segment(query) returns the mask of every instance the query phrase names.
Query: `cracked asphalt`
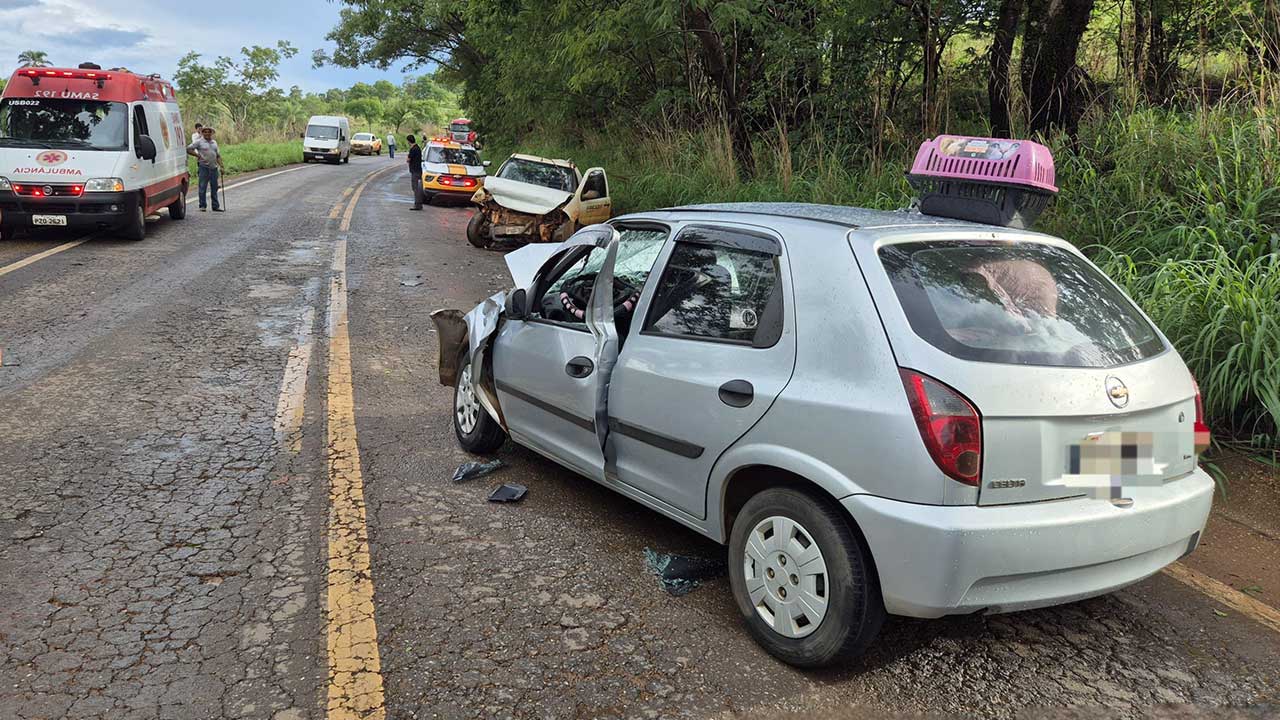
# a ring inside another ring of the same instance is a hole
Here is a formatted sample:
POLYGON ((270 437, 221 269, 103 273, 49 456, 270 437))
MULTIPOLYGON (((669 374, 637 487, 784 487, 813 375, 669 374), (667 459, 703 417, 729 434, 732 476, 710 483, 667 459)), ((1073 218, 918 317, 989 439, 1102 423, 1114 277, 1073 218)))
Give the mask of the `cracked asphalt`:
MULTIPOLYGON (((456 446, 450 423, 451 392, 435 382, 436 343, 429 312, 442 307, 468 308, 508 282, 500 253, 473 249, 464 239, 468 208, 437 206, 413 214, 400 165, 370 179, 342 231, 342 203, 371 172, 392 165, 386 158, 353 158, 349 166, 310 166, 230 190, 226 215, 193 212, 181 223, 160 219, 141 244, 98 238, 0 277, 0 718, 261 718, 296 720, 346 716, 331 701, 331 481, 334 348, 329 330, 336 286, 342 287, 369 567, 350 571, 372 587, 383 700, 359 713, 392 718, 841 717, 1267 718, 1280 716, 1280 636, 1162 574, 1106 598, 1013 615, 922 621, 892 619, 870 654, 846 668, 806 674, 772 661, 742 631, 723 576, 681 597, 668 596, 644 567, 644 548, 721 559, 721 549, 690 531, 510 443, 498 454, 508 465, 496 475, 456 484, 449 477, 469 457, 456 446), (497 483, 527 484, 529 497, 513 506, 485 502, 497 483), (335 283, 334 252, 345 246, 345 278, 335 283)), ((0 244, 0 268, 75 237, 44 234, 0 244)))

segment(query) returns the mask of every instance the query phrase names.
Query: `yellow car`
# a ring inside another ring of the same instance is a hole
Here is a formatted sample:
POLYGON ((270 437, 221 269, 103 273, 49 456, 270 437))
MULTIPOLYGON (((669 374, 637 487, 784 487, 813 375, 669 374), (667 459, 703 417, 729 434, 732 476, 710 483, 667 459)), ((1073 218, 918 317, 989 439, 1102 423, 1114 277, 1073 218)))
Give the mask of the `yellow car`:
POLYGON ((351 145, 351 152, 355 154, 370 155, 381 155, 382 151, 382 140, 371 133, 357 133, 352 136, 351 145))
POLYGON ((484 183, 488 161, 482 161, 476 150, 444 138, 434 138, 428 142, 424 149, 423 180, 423 191, 428 202, 437 195, 468 200, 484 183))

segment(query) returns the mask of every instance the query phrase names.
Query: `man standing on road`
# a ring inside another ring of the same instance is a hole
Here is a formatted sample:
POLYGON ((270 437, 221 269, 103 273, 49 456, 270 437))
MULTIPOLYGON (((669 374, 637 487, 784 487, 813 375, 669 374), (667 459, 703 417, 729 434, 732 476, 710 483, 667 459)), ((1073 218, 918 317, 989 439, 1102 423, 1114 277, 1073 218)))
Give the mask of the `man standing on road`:
POLYGON ((408 135, 407 140, 410 144, 408 155, 409 172, 414 198, 414 205, 411 210, 419 211, 423 210, 422 166, 422 151, 413 135, 408 135))
POLYGON ((206 187, 211 191, 212 199, 212 208, 214 212, 222 212, 219 202, 218 191, 219 172, 222 165, 222 161, 217 143, 213 140, 214 130, 210 127, 201 127, 201 138, 192 142, 187 148, 187 154, 197 158, 198 168, 198 198, 200 211, 206 211, 206 187))
POLYGON ((396 141, 393 133, 388 133, 386 137, 386 144, 388 148, 390 158, 394 159, 396 147, 396 141))
POLYGON ((193 134, 192 134, 190 142, 194 143, 201 139, 202 135, 203 124, 198 122, 195 125, 193 134))

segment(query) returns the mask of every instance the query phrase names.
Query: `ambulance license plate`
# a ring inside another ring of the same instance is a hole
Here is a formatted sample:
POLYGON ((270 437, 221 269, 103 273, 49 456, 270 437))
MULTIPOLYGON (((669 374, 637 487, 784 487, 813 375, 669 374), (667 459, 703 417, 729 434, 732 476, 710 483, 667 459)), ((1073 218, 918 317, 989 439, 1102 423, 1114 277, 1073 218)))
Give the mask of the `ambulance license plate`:
POLYGON ((37 214, 31 216, 32 224, 36 226, 67 226, 67 217, 64 215, 43 215, 37 214))

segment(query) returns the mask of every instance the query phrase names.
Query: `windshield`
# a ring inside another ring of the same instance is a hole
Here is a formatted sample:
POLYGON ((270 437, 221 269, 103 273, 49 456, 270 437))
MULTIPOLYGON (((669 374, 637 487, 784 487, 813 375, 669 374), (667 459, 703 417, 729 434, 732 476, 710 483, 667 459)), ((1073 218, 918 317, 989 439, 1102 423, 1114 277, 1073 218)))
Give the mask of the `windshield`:
POLYGON ((429 147, 426 162, 456 164, 470 166, 481 166, 479 155, 474 150, 464 149, 452 149, 436 146, 429 147))
POLYGON ((374 139, 374 135, 367 133, 358 133, 353 136, 353 140, 360 141, 370 141, 374 139))
POLYGON ((987 362, 1074 367, 1107 367, 1144 359, 1164 351, 1163 343, 1156 331, 1122 292, 1089 264, 1068 250, 1042 243, 1009 244, 948 242, 893 244, 880 249, 879 254, 913 330, 927 342, 956 357, 987 362))
POLYGON ((307 137, 322 139, 337 139, 339 135, 338 127, 332 126, 308 125, 306 132, 307 137))
POLYGON ((578 181, 574 169, 516 158, 510 158, 498 172, 498 177, 545 187, 566 192, 572 192, 576 187, 578 181))
POLYGON ((102 150, 123 150, 128 148, 128 107, 124 103, 69 99, 6 98, 0 101, 0 144, 102 150))
POLYGON ((469 132, 470 128, 469 125, 461 123, 455 123, 450 125, 450 131, 455 132, 469 132))

